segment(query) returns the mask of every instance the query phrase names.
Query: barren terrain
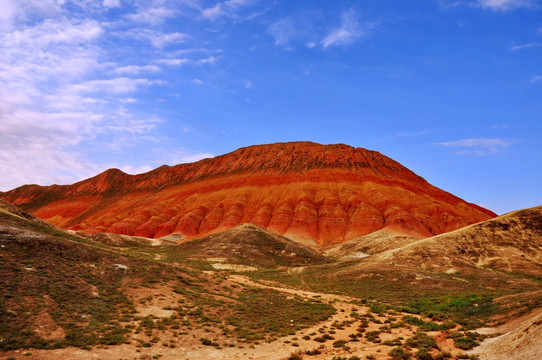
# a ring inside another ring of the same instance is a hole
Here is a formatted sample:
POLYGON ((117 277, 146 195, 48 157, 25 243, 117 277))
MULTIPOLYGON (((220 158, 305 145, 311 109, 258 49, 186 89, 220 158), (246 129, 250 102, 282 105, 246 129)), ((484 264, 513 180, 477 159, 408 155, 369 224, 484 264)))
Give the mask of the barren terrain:
MULTIPOLYGON (((540 310, 542 306, 542 289, 537 271, 540 242, 538 219, 541 208, 528 209, 479 224, 447 236, 461 245, 469 231, 486 234, 477 244, 479 257, 488 256, 489 251, 513 265, 516 252, 529 254, 516 266, 501 268, 496 261, 481 267, 478 261, 447 245, 455 272, 447 272, 449 266, 435 267, 435 261, 413 252, 414 266, 408 261, 395 264, 385 254, 391 252, 401 254, 423 242, 428 253, 441 246, 440 237, 426 240, 396 239, 392 236, 382 247, 400 246, 389 251, 373 247, 374 255, 326 258, 311 249, 252 225, 246 225, 181 246, 142 238, 107 234, 88 236, 63 231, 11 205, 0 202, 0 358, 7 359, 296 359, 402 359, 412 357, 423 359, 505 359, 534 359, 541 353, 540 334, 540 310), (516 243, 515 252, 499 251, 516 243), (506 229, 514 240, 507 238, 506 229)), ((376 245, 383 234, 375 234, 366 244, 376 245)))

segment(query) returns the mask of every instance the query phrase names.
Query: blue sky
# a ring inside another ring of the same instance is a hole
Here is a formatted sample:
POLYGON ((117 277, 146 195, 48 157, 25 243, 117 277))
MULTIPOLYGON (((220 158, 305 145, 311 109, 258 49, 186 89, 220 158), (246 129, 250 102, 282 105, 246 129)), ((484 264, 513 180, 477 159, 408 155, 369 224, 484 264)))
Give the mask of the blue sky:
POLYGON ((542 2, 534 0, 302 1, 229 0, 225 1, 183 0, 0 0, 0 191, 26 184, 72 183, 114 166, 130 173, 140 173, 165 164, 172 165, 230 152, 242 146, 283 141, 308 140, 326 144, 343 143, 378 151, 398 161, 440 188, 500 213, 542 204, 542 2))

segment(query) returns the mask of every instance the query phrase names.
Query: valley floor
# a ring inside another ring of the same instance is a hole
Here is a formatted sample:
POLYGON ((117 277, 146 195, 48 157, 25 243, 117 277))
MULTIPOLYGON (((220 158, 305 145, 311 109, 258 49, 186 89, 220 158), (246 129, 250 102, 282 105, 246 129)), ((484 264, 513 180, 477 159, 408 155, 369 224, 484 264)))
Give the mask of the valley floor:
MULTIPOLYGON (((0 353, 1 359, 80 359, 85 360, 108 359, 247 359, 287 359, 297 353, 305 359, 355 359, 355 355, 362 359, 390 359, 390 352, 400 340, 411 338, 420 330, 417 326, 398 321, 408 314, 398 313, 373 314, 368 306, 360 306, 354 298, 332 294, 318 293, 284 287, 272 286, 254 282, 244 275, 232 274, 226 280, 231 284, 277 290, 293 297, 300 297, 304 299, 318 299, 333 306, 336 312, 326 320, 311 327, 291 333, 291 335, 268 342, 255 343, 235 342, 224 346, 226 339, 217 334, 212 334, 215 346, 202 344, 200 337, 203 333, 199 329, 192 334, 177 337, 170 334, 161 334, 160 341, 147 348, 132 339, 130 344, 111 346, 100 346, 87 350, 71 347, 52 350, 22 349, 0 353), (367 337, 371 333, 376 334, 377 343, 367 337)), ((135 300, 146 298, 149 293, 161 293, 151 303, 138 302, 138 312, 144 316, 164 317, 169 315, 168 304, 177 302, 178 294, 165 292, 166 287, 160 286, 158 288, 133 290, 131 295, 135 300)), ((465 352, 455 347, 453 339, 447 338, 445 331, 429 331, 425 333, 437 340, 437 346, 430 351, 434 357, 443 352, 450 352, 455 358, 460 354, 466 357, 465 352)), ((482 359, 494 359, 495 352, 490 349, 482 352, 482 359)))

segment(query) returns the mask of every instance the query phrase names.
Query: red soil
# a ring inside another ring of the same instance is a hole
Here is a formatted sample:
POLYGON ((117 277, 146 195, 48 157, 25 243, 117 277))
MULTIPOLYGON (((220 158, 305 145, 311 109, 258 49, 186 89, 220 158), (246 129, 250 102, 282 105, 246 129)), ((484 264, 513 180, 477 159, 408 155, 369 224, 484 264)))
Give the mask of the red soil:
POLYGON ((469 203, 430 184, 397 162, 377 152, 345 145, 323 145, 307 142, 297 142, 254 146, 239 149, 228 154, 192 163, 173 166, 163 166, 144 174, 128 175, 117 169, 110 169, 94 177, 71 185, 53 186, 26 185, 2 194, 0 198, 19 206, 60 227, 88 232, 109 232, 157 238, 173 233, 181 234, 186 240, 231 228, 241 223, 252 223, 283 235, 314 240, 322 246, 340 243, 386 227, 407 234, 425 238, 497 216, 490 211, 469 203))

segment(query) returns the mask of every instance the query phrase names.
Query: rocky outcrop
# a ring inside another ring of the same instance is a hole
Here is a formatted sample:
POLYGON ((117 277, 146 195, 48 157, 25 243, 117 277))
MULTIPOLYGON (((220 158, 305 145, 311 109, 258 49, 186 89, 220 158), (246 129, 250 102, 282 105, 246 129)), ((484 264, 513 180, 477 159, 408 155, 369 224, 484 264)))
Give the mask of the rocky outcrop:
POLYGON ((71 185, 53 186, 26 185, 4 193, 0 197, 60 227, 92 233, 108 232, 157 238, 174 233, 186 240, 222 231, 243 223, 251 223, 288 237, 327 246, 359 237, 383 228, 418 237, 426 237, 454 230, 467 225, 494 217, 494 213, 465 201, 433 186, 397 162, 377 152, 345 145, 323 145, 307 142, 294 142, 245 147, 225 155, 173 167, 163 166, 144 174, 130 175, 113 168, 94 177, 71 185))

